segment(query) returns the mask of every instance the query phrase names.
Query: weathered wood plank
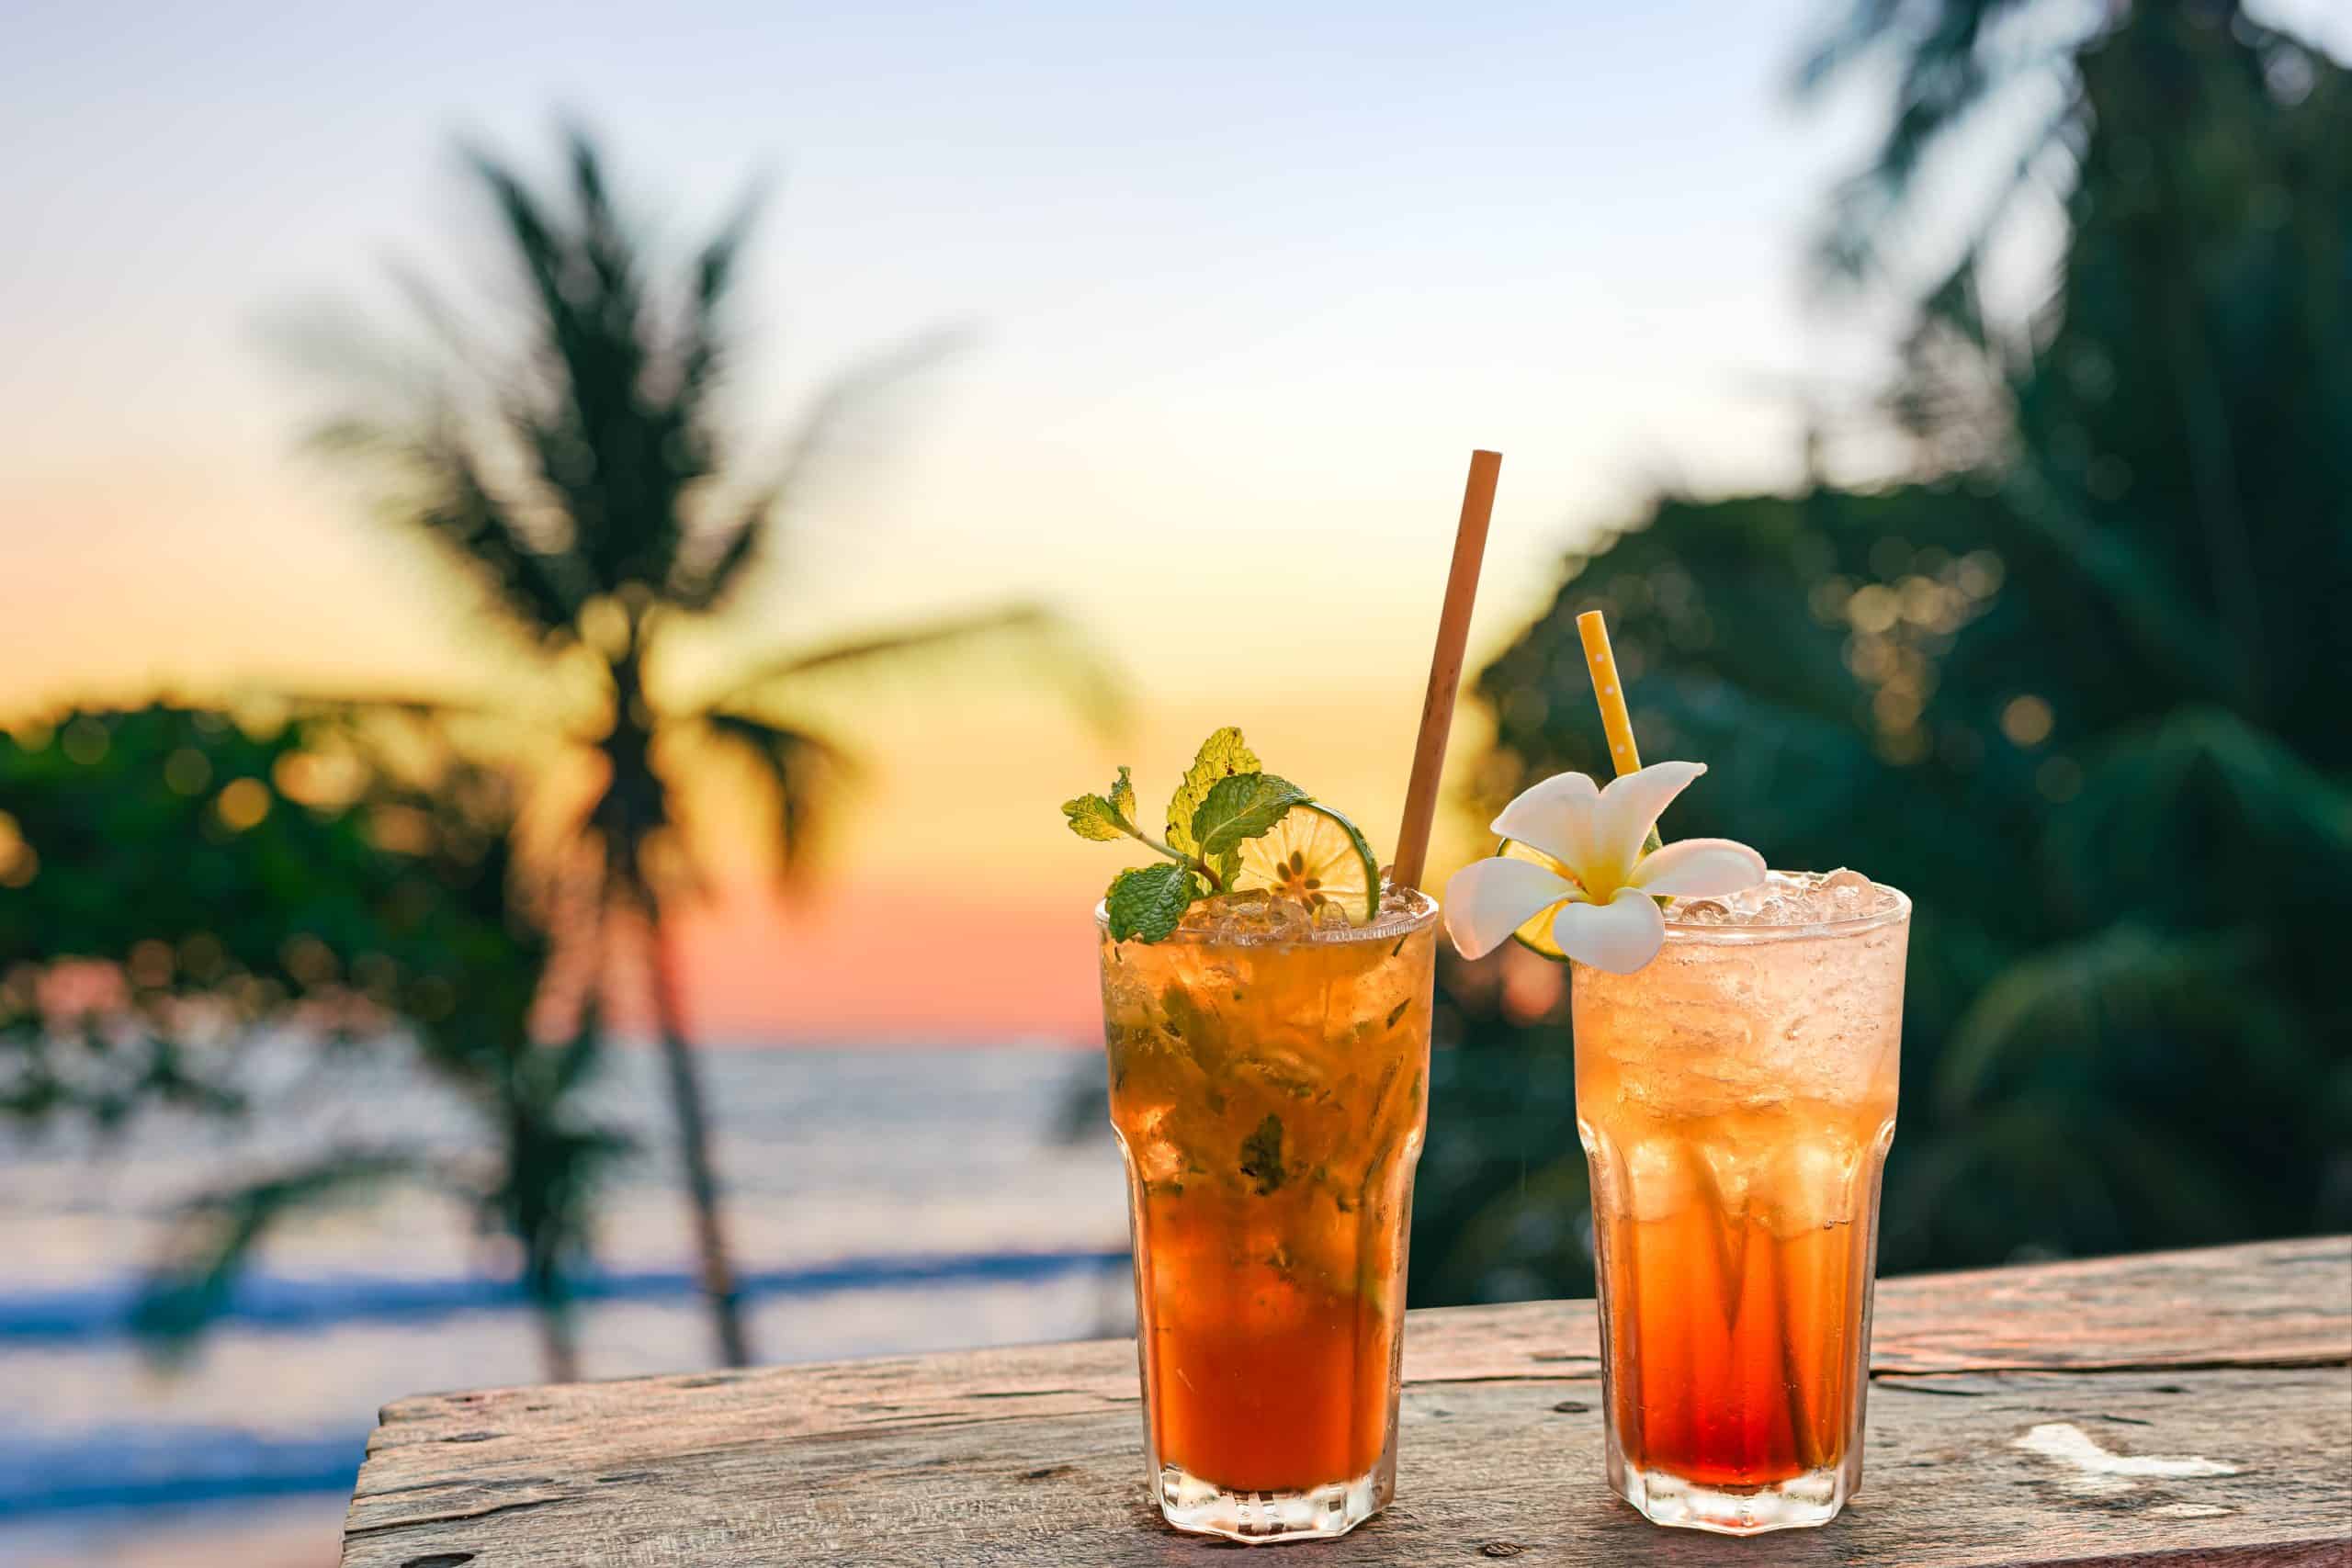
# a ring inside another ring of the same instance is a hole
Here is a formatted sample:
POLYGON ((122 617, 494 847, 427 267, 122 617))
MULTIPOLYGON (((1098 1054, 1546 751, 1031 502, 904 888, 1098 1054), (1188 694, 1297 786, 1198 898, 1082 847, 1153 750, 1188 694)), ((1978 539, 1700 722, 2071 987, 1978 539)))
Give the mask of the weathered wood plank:
MULTIPOLYGON (((1132 1346, 1125 1341, 413 1399, 386 1409, 348 1519, 346 1568, 529 1568, 650 1564, 1152 1562, 1214 1547, 1162 1529, 1144 1491, 1132 1346)), ((1848 1517, 1830 1529, 1745 1544, 1740 1554, 1768 1563, 2345 1562, 2352 1516, 2352 1240, 2336 1239, 1887 1282, 1882 1289, 1867 1486, 1848 1517), (2099 1453, 2201 1460, 2215 1473, 2148 1477, 2102 1464, 2099 1453)), ((1724 1545, 1651 1529, 1603 1489, 1589 1303, 1416 1313, 1409 1330, 1399 1506, 1345 1542, 1313 1549, 1318 1562, 1719 1561, 1724 1545)))
MULTIPOLYGON (((2339 1363, 2352 1358, 2352 1238, 2326 1238, 1884 1280, 1878 1289, 1872 1370, 1891 1373, 2132 1366, 2188 1368, 2339 1363)), ((1057 1415, 1132 1404, 1136 1397, 1135 1355, 1130 1341, 1098 1341, 582 1384, 417 1396, 387 1405, 370 1452, 480 1429, 489 1420, 506 1432, 584 1421, 650 1428, 676 1419, 725 1420, 736 1410, 770 1438, 961 1416, 977 1401, 990 1414, 1057 1415)), ((1414 1312, 1406 1344, 1406 1381, 1415 1382, 1558 1375, 1598 1369, 1597 1327, 1589 1301, 1414 1312)))
MULTIPOLYGON (((2340 1563, 2352 1549, 2352 1488, 2341 1461, 2352 1449, 2352 1374, 2340 1368, 2174 1373, 1977 1373, 1883 1381, 1873 1389, 1866 1486, 1844 1519, 1826 1530, 1763 1539, 1737 1549, 1747 1565, 1829 1563, 1917 1568, 1999 1563, 2154 1562, 2182 1551, 2239 1554, 2186 1561, 2340 1563), (2101 1456, 2170 1460, 2184 1476, 2134 1477, 2101 1456)), ((1042 1562, 1128 1568, 1222 1549, 1167 1532, 1148 1501, 1134 1409, 1036 1420, 1013 1416, 849 1433, 785 1444, 733 1438, 615 1471, 580 1462, 610 1447, 587 1433, 570 1450, 539 1449, 503 1479, 454 1480, 413 1500, 405 1523, 358 1528, 348 1540, 345 1568, 410 1568, 438 1556, 482 1568, 842 1562, 888 1568, 1042 1562)), ((1611 1497, 1602 1485, 1598 1382, 1574 1378, 1416 1386, 1405 1399, 1398 1506, 1350 1539, 1314 1549, 1318 1563, 1519 1562, 1589 1568, 1634 1561, 1670 1565, 1723 1562, 1724 1544, 1655 1529, 1611 1497)))

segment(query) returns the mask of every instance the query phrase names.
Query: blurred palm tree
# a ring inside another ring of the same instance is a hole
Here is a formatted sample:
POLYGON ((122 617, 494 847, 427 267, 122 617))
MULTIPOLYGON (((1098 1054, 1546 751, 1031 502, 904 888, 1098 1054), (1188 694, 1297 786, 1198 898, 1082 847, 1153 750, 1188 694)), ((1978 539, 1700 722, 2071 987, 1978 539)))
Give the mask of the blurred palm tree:
MULTIPOLYGON (((1932 183, 1937 157, 1961 142, 1980 155, 1996 175, 1957 228, 1957 257, 1921 293, 1929 305, 1957 298, 1944 294, 1978 263, 1982 246, 2023 192, 2065 182, 2064 163, 2080 152, 2089 130, 2089 108, 2076 68, 2080 52, 2126 17, 2134 6, 2062 4, 2057 0, 1845 0, 1843 12, 1812 44, 1797 75, 1800 94, 1815 97, 1871 65, 1893 82, 1883 130, 1871 158, 1835 190, 1816 258, 1834 273, 1855 278, 1872 276, 1894 264, 1888 251, 1916 227, 1922 184, 1932 183), (2006 141, 1996 151, 1984 140, 1988 121, 2006 141)), ((2174 0, 2152 0, 2158 7, 2235 13, 2234 3, 2182 7, 2174 0)))
MULTIPOLYGON (((1057 616, 1020 604, 753 657, 701 689, 683 691, 662 659, 680 633, 733 609, 843 424, 933 351, 933 343, 876 360, 833 383, 773 463, 743 458, 724 431, 718 394, 734 356, 727 310, 757 201, 746 204, 688 259, 675 288, 660 284, 654 247, 616 207, 597 147, 577 131, 568 136, 562 187, 537 191, 499 160, 474 152, 469 165, 494 205, 506 282, 522 301, 519 340, 472 327, 424 286, 410 281, 438 345, 425 369, 353 382, 356 400, 321 431, 323 446, 394 480, 393 520, 454 561, 485 591, 485 614, 519 637, 551 680, 592 692, 558 739, 591 763, 593 794, 553 836, 593 862, 594 890, 556 934, 586 953, 634 943, 642 953, 684 1165, 700 1265, 722 1359, 739 1366, 751 1357, 721 1207, 707 1108, 682 1009, 670 905, 688 884, 691 845, 681 838, 684 793, 715 757, 732 756, 767 790, 781 830, 772 853, 779 874, 797 865, 845 760, 832 738, 807 720, 807 701, 820 683, 865 673, 938 668, 939 656, 1005 649, 1102 714, 1111 699, 1107 682, 1057 616)), ((529 717, 564 711, 559 701, 538 704, 529 717)))
MULTIPOLYGON (((1677 806, 1669 832, 1737 836, 1784 865, 1856 865, 1915 896, 1902 1128, 1888 1171, 1883 1256, 1892 1269, 1998 1261, 2022 1251, 2086 1253, 2306 1232, 2352 1224, 2352 1005, 2334 970, 2352 877, 2352 730, 2342 721, 2352 629, 2339 604, 2352 547, 2352 73, 2219 6, 2143 3, 2117 12, 2070 60, 2084 129, 2060 288, 2016 367, 1999 367, 2003 439, 1977 464, 1886 490, 1663 503, 1635 529, 1574 558, 1556 604, 1479 678, 1498 727, 1477 791, 1487 808, 1544 773, 1606 765, 1573 620, 1586 607, 1608 612, 1645 753, 1705 760, 1710 777, 1677 806)), ((1435 1298, 1589 1282, 1581 1238, 1544 1206, 1575 1208, 1584 1173, 1521 1108, 1565 1105, 1559 976, 1510 953, 1501 964, 1449 976, 1447 1025, 1474 1045, 1454 1072, 1457 1114, 1495 1125, 1494 1155, 1438 1177, 1419 1275, 1435 1298)))
MULTIPOLYGON (((2021 209, 2038 203, 2046 216, 2069 224, 2068 203, 2100 130, 2102 107, 2086 69, 2105 59, 2109 81, 2128 68, 2177 106, 2200 78, 2182 43, 2193 38, 2227 39, 2239 54, 2237 75, 2255 74, 2271 96, 2298 102, 2316 83, 2326 57, 2290 33, 2256 22, 2237 0, 2123 0, 2098 6, 2048 0, 1843 0, 1843 11, 1812 43, 1797 74, 1800 96, 1815 100, 1850 79, 1889 85, 1876 151, 1835 190, 1815 255, 1826 280, 1891 287, 1913 317, 1899 344, 1903 367, 1887 400, 1899 423, 1922 441, 1928 470, 1983 462, 2007 430, 2007 385, 2027 370, 2049 302, 2035 297, 1996 313, 1985 286, 1989 264, 2016 235, 2021 209)), ((2107 134, 2105 156, 2114 157, 2124 143, 2107 134)))

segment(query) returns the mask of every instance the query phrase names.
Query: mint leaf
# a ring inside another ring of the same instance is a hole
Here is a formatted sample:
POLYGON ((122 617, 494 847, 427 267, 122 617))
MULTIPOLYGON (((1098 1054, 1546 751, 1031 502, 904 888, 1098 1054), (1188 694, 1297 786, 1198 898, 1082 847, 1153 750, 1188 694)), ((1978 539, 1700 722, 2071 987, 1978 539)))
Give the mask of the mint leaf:
POLYGON ((1108 930, 1114 941, 1138 940, 1155 943, 1171 934, 1196 895, 1198 886, 1191 867, 1171 862, 1122 872, 1112 883, 1106 896, 1108 930))
POLYGON ((1227 727, 1217 730, 1204 742, 1169 807, 1166 822, 1167 841, 1172 849, 1185 855, 1198 854, 1200 847, 1193 836, 1193 825, 1196 812, 1215 784, 1226 777, 1260 773, 1262 766, 1244 740, 1238 728, 1227 727))
POLYGON ((1214 859, 1272 829, 1291 808, 1309 799, 1306 793, 1284 779, 1265 773, 1251 773, 1221 779, 1211 787, 1193 815, 1190 829, 1202 857, 1214 859))
POLYGON ((1269 1114, 1243 1142, 1239 1173, 1254 1181, 1259 1195, 1268 1195, 1283 1185, 1290 1177, 1283 1156, 1283 1128, 1278 1116, 1269 1114))
POLYGON ((1137 835, 1131 820, 1136 799, 1127 767, 1122 766, 1107 798, 1101 795, 1085 795, 1065 802, 1061 807, 1074 834, 1091 840, 1107 840, 1137 835))

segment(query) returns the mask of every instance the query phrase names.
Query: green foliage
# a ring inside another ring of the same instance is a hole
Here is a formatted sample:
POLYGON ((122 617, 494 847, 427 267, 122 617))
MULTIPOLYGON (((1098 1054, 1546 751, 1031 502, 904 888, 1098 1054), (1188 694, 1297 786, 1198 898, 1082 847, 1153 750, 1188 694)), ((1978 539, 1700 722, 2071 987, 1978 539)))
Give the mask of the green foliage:
MULTIPOLYGON (((2335 955, 2352 905, 2352 727, 2344 722, 2352 535, 2352 83, 2341 67, 2214 8, 2133 6, 2066 62, 2083 92, 2079 168, 2061 289, 2031 355, 2007 377, 2008 424, 1999 459, 1889 491, 1659 503, 1642 525, 1574 560, 1555 604, 1479 677, 1498 736, 1476 779, 1483 810, 1556 770, 1608 771, 1573 619, 1588 607, 1607 611, 1644 754, 1707 761, 1709 786, 1680 803, 1682 834, 1737 837, 1781 866, 1857 866, 1914 896, 1901 1122, 1886 1182, 1881 1256, 1888 1269, 1996 1262, 2030 1250, 2079 1255, 2352 1225, 2352 1011, 2335 955)), ((1570 1109, 1565 1007, 1498 984, 1496 966, 1449 969, 1439 1029, 1468 1048, 1441 1055, 1421 1198, 1415 1292, 1422 1302, 1589 1289, 1581 1158, 1559 1140, 1570 1109)), ((1955 4, 1906 10, 1965 36, 1992 7, 1955 4)))
MULTIPOLYGON (((15 841, 0 906, 0 1111, 34 1120, 76 1112, 116 1122, 153 1097, 224 1105, 231 1097, 220 1076, 230 1041, 305 1002, 362 1001, 383 1012, 435 1021, 447 1015, 469 962, 515 939, 499 912, 456 911, 448 877, 489 855, 496 829, 460 808, 385 784, 352 736, 326 724, 240 728, 222 713, 158 706, 126 712, 81 712, 0 739, 0 807, 15 841), (67 983, 77 963, 92 970, 82 985, 67 983)), ((325 1006, 312 1010, 334 1035, 348 1035, 347 1019, 325 1006)))
POLYGON ((394 1180, 450 1190, 477 1211, 483 1229, 515 1239, 531 1294, 551 1319, 562 1316, 568 1275, 587 1255, 594 1192, 624 1140, 582 1119, 577 1098, 598 1061, 593 1030, 562 1045, 535 1044, 529 1027, 550 944, 514 883, 512 795, 503 777, 461 761, 412 725, 236 721, 220 713, 156 705, 133 711, 69 713, 56 726, 0 741, 0 807, 9 825, 0 926, 0 1108, 35 1127, 74 1114, 118 1126, 143 1105, 163 1100, 233 1111, 238 1048, 263 1028, 312 1034, 345 1052, 409 1047, 427 1069, 472 1103, 492 1135, 492 1157, 455 1166, 399 1145, 348 1147, 191 1199, 173 1251, 139 1308, 140 1325, 166 1344, 186 1341, 224 1305, 236 1275, 279 1219, 298 1209, 394 1180))

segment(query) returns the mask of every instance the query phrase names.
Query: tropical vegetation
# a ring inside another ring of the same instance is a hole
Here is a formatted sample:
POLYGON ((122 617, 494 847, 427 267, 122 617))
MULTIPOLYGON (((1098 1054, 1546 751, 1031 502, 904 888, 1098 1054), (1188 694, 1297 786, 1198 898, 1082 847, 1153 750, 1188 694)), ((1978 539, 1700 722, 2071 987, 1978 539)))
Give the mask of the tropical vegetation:
POLYGON ((0 1114, 29 1133, 80 1123, 103 1138, 127 1135, 142 1112, 226 1117, 243 1112, 257 1041, 292 1035, 323 1060, 398 1053, 468 1107, 481 1149, 458 1158, 388 1137, 332 1141, 289 1164, 248 1171, 185 1200, 167 1255, 158 1259, 135 1324, 163 1346, 179 1345, 232 1303, 237 1277, 294 1212, 397 1182, 450 1198, 480 1235, 508 1238, 540 1328, 548 1375, 575 1376, 571 1287, 592 1253, 594 1197, 628 1144, 583 1107, 599 1051, 593 1028, 560 1043, 536 1043, 531 1019, 551 950, 536 889, 516 865, 514 786, 413 728, 399 734, 276 714, 157 705, 130 711, 78 710, 0 738, 0 1114))
MULTIPOLYGON (((1608 771, 1573 617, 1606 610, 1645 756, 1703 759, 1713 772, 1664 826, 1753 842, 1781 866, 1855 866, 1914 896, 1901 1126, 1887 1175, 1882 1261, 1894 1270, 2293 1234, 2352 1224, 2352 1007, 2332 969, 2352 894, 2352 728, 2344 721, 2352 645, 2352 72, 2228 4, 2139 0, 2038 61, 2061 106, 2026 161, 2062 189, 2067 240, 2050 297, 2007 329, 1986 311, 1980 245, 1929 276, 1890 412, 1918 438, 1916 479, 1706 502, 1675 497, 1567 559, 1555 603, 1478 677, 1497 733, 1466 807, 1486 816, 1525 784, 1559 770, 1608 771)), ((1437 1109, 1414 1259, 1417 1300, 1583 1292, 1591 1280, 1559 976, 1528 954, 1448 974, 1437 1109)), ((2000 85, 2020 27, 2050 8, 1976 0, 1865 0, 1821 62, 1890 53, 1896 89, 1884 147, 1838 210, 1832 252, 1883 287, 1919 173, 2000 85)))

